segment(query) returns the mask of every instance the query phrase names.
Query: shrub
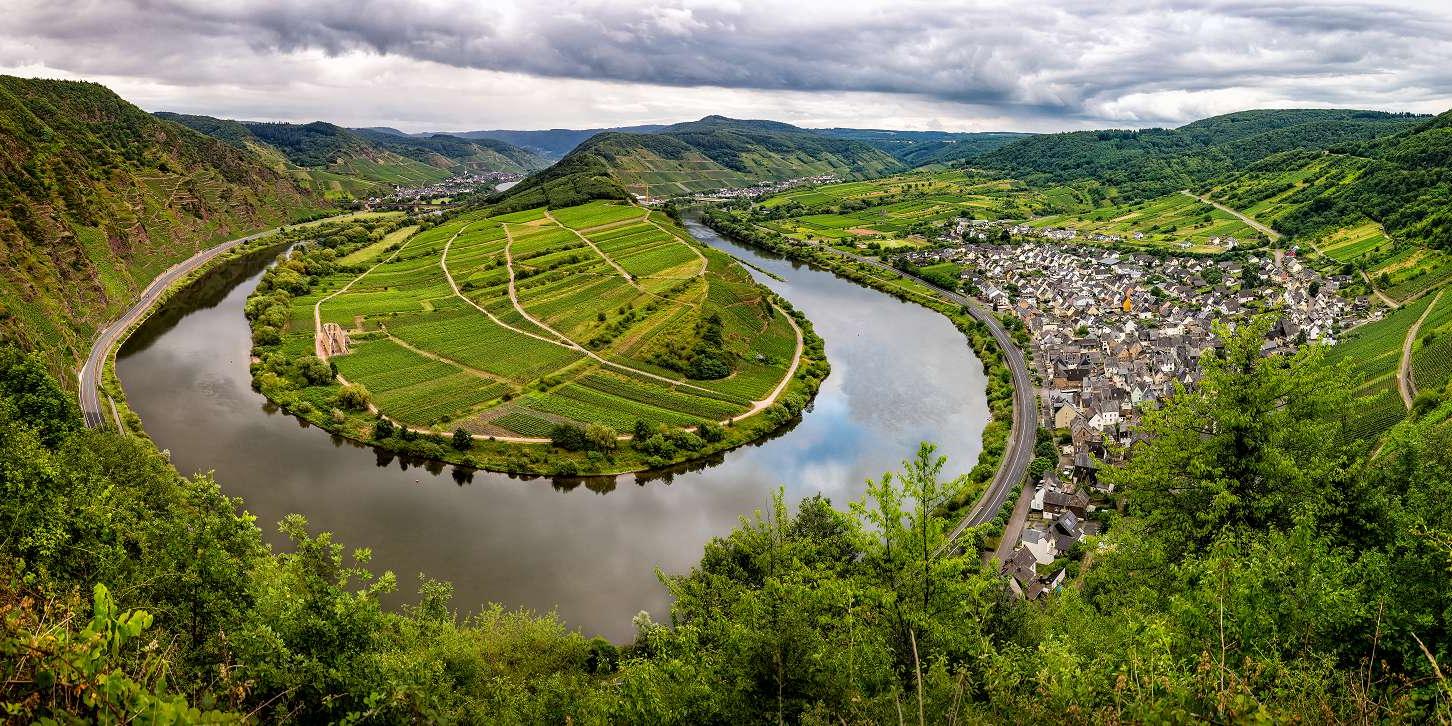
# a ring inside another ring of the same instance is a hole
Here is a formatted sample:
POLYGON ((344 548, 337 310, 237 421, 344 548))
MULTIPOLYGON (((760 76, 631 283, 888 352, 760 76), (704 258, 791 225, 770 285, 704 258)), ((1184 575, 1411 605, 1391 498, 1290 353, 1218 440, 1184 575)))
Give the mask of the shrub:
POLYGON ((551 430, 550 438, 553 445, 559 448, 569 451, 579 451, 588 447, 589 442, 585 430, 575 424, 561 423, 554 426, 551 430))
POLYGON ((335 398, 335 405, 344 410, 366 410, 371 402, 371 396, 367 388, 359 384, 350 384, 342 387, 335 398))
POLYGON ((459 428, 454 431, 451 444, 456 450, 463 451, 467 451, 471 449, 473 445, 473 439, 470 433, 462 428, 459 428))

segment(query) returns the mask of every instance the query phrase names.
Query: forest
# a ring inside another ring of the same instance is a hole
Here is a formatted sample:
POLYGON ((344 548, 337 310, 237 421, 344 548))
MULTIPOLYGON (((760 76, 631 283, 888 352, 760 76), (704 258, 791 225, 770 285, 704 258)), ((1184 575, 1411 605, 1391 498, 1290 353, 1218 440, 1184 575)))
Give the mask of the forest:
POLYGON ((552 618, 452 600, 448 583, 370 571, 367 543, 338 543, 296 514, 279 523, 255 523, 208 476, 183 477, 145 440, 81 428, 74 406, 34 355, 0 351, 0 573, 0 699, 11 718, 161 716, 357 721, 801 723, 1107 721, 1446 720, 1452 689, 1438 665, 1450 658, 1446 574, 1452 564, 1452 449, 1444 434, 1402 425, 1379 454, 1337 443, 1348 403, 1341 375, 1318 348, 1267 359, 1257 353, 1267 320, 1227 336, 1200 389, 1181 393, 1147 418, 1148 438, 1127 465, 1102 472, 1125 495, 1108 531, 1076 555, 1078 577, 1046 603, 1016 601, 976 553, 943 546, 951 521, 940 513, 962 482, 941 478, 941 462, 928 444, 852 503, 809 498, 791 512, 781 497, 711 544, 692 571, 660 575, 674 602, 665 622, 638 615, 629 644, 586 638, 552 618), (418 588, 414 604, 390 611, 379 598, 398 587, 418 588), (293 546, 274 551, 263 545, 260 526, 279 526, 293 546))

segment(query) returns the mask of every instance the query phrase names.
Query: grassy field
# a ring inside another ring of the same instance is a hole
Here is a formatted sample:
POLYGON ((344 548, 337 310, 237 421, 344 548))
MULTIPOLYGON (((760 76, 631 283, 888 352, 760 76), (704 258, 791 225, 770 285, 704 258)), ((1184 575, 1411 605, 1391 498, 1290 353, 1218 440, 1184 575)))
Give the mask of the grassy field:
POLYGON ((1142 202, 1101 207, 1091 211, 1042 217, 1033 220, 1030 224, 1037 227, 1056 227, 1076 229, 1082 233, 1116 235, 1141 244, 1152 244, 1199 252, 1214 252, 1226 249, 1226 244, 1211 242, 1215 238, 1234 237, 1241 246, 1256 241, 1261 235, 1234 216, 1184 194, 1175 193, 1142 202), (1142 238, 1134 238, 1137 232, 1142 238))
POLYGON ((915 246, 942 224, 963 216, 981 219, 1019 219, 1051 211, 1086 206, 1071 189, 1032 190, 1019 183, 1000 179, 983 179, 961 171, 917 172, 875 180, 847 182, 792 190, 766 199, 762 206, 780 216, 765 225, 791 238, 827 241, 842 247, 874 242, 883 247, 915 246))
POLYGON ((365 385, 381 413, 407 426, 445 431, 460 427, 479 436, 546 438, 556 424, 603 425, 628 434, 637 422, 680 427, 733 420, 772 396, 787 375, 799 345, 795 328, 737 262, 693 241, 668 218, 638 207, 599 202, 548 212, 534 210, 493 218, 468 214, 422 232, 408 226, 341 257, 337 269, 308 294, 294 298, 282 348, 302 352, 312 347, 314 305, 321 322, 341 325, 352 338, 351 352, 331 358, 348 382, 365 385), (690 362, 709 348, 730 364, 723 377, 693 376, 690 362), (707 332, 717 320, 716 337, 707 332))

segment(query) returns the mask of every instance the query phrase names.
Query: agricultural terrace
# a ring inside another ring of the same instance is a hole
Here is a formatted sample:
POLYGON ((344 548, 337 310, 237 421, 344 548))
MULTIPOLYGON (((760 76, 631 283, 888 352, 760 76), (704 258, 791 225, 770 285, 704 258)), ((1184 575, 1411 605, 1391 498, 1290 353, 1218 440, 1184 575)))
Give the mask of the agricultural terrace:
POLYGON ((764 225, 791 238, 821 240, 839 246, 854 246, 872 242, 884 247, 916 246, 925 243, 924 235, 959 217, 996 219, 1019 218, 1054 208, 1061 208, 1078 204, 1075 193, 1065 188, 1031 190, 1012 180, 980 178, 958 171, 909 174, 868 181, 857 181, 803 188, 775 195, 761 203, 762 209, 770 218, 764 225))
POLYGON ((1075 229, 1082 233, 1097 233, 1120 236, 1139 244, 1149 244, 1184 249, 1183 243, 1188 243, 1190 252, 1216 252, 1226 250, 1226 245, 1210 242, 1213 238, 1233 237, 1242 243, 1258 239, 1262 235, 1233 215, 1184 194, 1174 193, 1140 202, 1099 207, 1092 211, 1039 217, 1029 222, 1031 226, 1075 229), (1133 236, 1137 233, 1144 237, 1137 239, 1133 236))
POLYGON ((1365 270, 1381 291, 1399 302, 1403 302, 1432 290, 1452 279, 1452 256, 1441 250, 1404 244, 1401 249, 1365 270))
POLYGON ((1350 263, 1372 254, 1390 250, 1391 243, 1381 226, 1374 222, 1368 221, 1357 226, 1336 230, 1316 240, 1313 245, 1323 254, 1338 263, 1350 263))
MULTIPOLYGON (((349 352, 330 357, 342 379, 367 388, 378 411, 401 425, 446 432, 461 428, 477 436, 521 441, 546 440, 556 424, 603 425, 629 433, 637 422, 680 427, 728 421, 762 410, 781 393, 795 368, 802 340, 797 326, 729 256, 698 244, 663 215, 632 206, 599 202, 547 212, 541 209, 490 218, 470 214, 400 239, 394 234, 346 256, 336 272, 293 301, 283 349, 306 353, 324 324, 335 323, 348 333, 349 352)), ((327 361, 329 352, 319 343, 316 353, 327 361)))
POLYGON ((1379 321, 1360 326, 1348 332, 1340 343, 1330 349, 1329 356, 1332 361, 1343 361, 1349 366, 1356 404, 1352 408, 1353 419, 1348 424, 1348 437, 1354 439, 1373 439, 1405 418, 1408 412, 1399 392, 1397 377, 1401 362, 1403 344, 1408 331, 1420 317, 1431 301, 1429 296, 1396 309, 1379 321))
POLYGON ((1418 392, 1442 392, 1452 380, 1452 294, 1444 293, 1434 304, 1419 330, 1412 352, 1412 379, 1418 392))

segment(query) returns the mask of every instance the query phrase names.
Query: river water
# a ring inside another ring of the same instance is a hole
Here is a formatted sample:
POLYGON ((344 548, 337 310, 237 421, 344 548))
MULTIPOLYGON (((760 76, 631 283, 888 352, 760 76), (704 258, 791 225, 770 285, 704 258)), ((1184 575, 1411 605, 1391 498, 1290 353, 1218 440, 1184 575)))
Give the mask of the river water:
POLYGON ((242 498, 276 548, 286 545, 275 525, 286 513, 303 513, 316 531, 331 531, 347 548, 372 547, 374 570, 393 569, 400 583, 399 600, 412 600, 420 572, 455 583, 455 607, 469 613, 488 601, 539 612, 556 611, 571 628, 623 642, 632 638, 631 616, 644 609, 660 620, 668 617, 668 597, 653 572, 685 573, 697 562, 708 539, 730 533, 742 515, 764 508, 779 485, 792 502, 820 492, 842 508, 865 491, 865 480, 894 469, 925 440, 937 443, 953 475, 973 468, 987 416, 984 370, 962 336, 944 317, 825 272, 734 244, 693 222, 692 235, 782 279, 751 273, 806 313, 824 339, 833 370, 809 412, 787 434, 731 452, 710 466, 668 476, 627 476, 583 483, 521 478, 433 465, 417 466, 339 438, 273 410, 249 385, 249 331, 241 307, 269 260, 262 256, 216 269, 153 316, 121 350, 116 367, 130 401, 153 438, 184 474, 213 471, 226 494, 242 498))

